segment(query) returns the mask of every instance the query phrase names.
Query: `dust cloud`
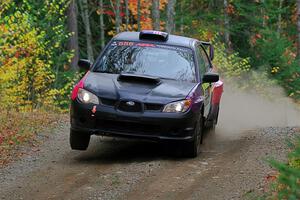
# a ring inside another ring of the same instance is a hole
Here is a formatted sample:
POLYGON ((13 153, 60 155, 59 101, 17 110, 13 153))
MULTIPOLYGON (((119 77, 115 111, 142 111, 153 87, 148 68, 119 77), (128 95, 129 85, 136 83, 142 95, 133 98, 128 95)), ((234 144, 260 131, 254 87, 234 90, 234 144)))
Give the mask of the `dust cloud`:
POLYGON ((220 110, 219 120, 217 128, 217 132, 236 133, 247 130, 251 130, 259 128, 270 127, 289 127, 300 126, 300 115, 299 104, 298 106, 289 98, 283 95, 282 89, 278 88, 273 88, 268 90, 270 92, 267 97, 261 95, 254 91, 243 91, 238 89, 234 89, 229 84, 225 84, 220 110))

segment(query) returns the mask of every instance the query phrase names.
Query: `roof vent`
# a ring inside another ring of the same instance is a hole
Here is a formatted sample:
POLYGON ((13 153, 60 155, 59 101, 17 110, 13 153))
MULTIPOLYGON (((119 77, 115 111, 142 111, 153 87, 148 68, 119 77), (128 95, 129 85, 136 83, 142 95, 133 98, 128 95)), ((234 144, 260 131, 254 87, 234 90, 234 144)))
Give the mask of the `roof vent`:
POLYGON ((143 40, 148 40, 163 41, 167 41, 169 36, 169 34, 165 32, 149 30, 144 30, 140 32, 139 38, 142 40, 145 39, 143 40))

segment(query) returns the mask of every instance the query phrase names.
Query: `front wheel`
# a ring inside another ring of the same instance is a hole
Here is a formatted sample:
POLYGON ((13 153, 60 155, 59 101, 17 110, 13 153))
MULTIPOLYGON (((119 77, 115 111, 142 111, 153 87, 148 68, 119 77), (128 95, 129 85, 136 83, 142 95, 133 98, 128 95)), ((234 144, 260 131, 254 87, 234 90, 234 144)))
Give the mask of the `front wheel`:
POLYGON ((70 133, 70 145, 73 150, 86 150, 88 147, 90 140, 90 134, 88 133, 77 131, 71 130, 70 133))
POLYGON ((195 126, 194 132, 194 136, 192 140, 193 141, 183 142, 183 146, 182 152, 183 150, 183 155, 186 157, 194 158, 197 157, 200 152, 200 143, 202 142, 203 132, 203 117, 201 116, 199 120, 197 122, 195 126))

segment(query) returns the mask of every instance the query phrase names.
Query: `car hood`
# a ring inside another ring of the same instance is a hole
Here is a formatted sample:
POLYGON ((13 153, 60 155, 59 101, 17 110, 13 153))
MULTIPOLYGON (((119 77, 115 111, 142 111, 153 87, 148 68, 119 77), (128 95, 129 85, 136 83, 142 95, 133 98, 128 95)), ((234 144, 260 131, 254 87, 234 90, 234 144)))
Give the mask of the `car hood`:
POLYGON ((120 81, 118 79, 119 74, 110 74, 102 73, 90 72, 86 78, 84 84, 84 88, 92 92, 101 98, 104 98, 117 100, 121 99, 128 100, 134 100, 144 102, 165 104, 174 101, 180 100, 185 98, 189 93, 196 85, 196 83, 182 82, 177 81, 173 80, 161 79, 160 83, 139 83, 137 80, 136 82, 120 81))

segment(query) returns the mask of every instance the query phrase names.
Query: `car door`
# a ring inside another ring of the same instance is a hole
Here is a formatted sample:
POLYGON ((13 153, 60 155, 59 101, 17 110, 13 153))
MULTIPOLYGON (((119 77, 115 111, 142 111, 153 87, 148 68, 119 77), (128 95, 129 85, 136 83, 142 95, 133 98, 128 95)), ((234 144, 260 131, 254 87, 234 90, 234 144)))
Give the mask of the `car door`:
MULTIPOLYGON (((204 85, 206 88, 206 97, 205 95, 207 105, 206 106, 206 117, 209 114, 211 105, 212 93, 212 84, 210 83, 205 83, 204 85)), ((204 59, 205 67, 205 73, 214 71, 209 57, 204 47, 202 45, 200 51, 201 52, 204 59)))
MULTIPOLYGON (((210 62, 206 52, 205 51, 201 44, 198 44, 196 48, 197 58, 198 59, 199 75, 201 81, 204 74, 212 70, 210 62)), ((207 117, 209 113, 210 109, 211 93, 211 84, 207 83, 202 83, 202 87, 204 95, 204 116, 207 117)))

